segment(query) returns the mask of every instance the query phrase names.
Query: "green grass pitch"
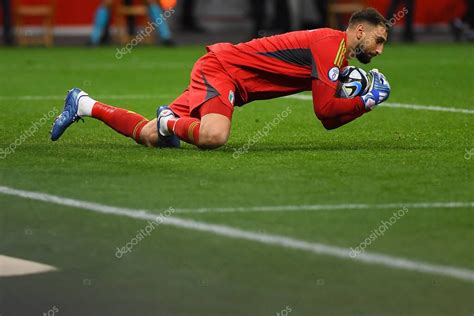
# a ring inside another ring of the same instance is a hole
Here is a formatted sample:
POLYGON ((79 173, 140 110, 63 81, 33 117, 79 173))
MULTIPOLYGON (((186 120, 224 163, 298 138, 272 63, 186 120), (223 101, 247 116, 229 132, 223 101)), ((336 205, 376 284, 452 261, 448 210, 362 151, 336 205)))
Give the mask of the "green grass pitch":
MULTIPOLYGON (((178 150, 160 150, 141 147, 109 130, 104 124, 89 118, 72 126, 56 144, 49 141, 50 118, 31 136, 19 141, 21 134, 50 111, 61 111, 66 90, 78 86, 105 103, 127 108, 153 119, 157 106, 171 102, 188 85, 190 68, 204 51, 202 47, 165 48, 138 48, 120 60, 115 60, 115 48, 85 49, 0 49, 0 149, 4 150, 17 140, 15 153, 0 152, 0 186, 132 209, 142 209, 159 214, 170 207, 191 210, 173 216, 205 223, 218 224, 262 234, 272 234, 344 248, 356 247, 383 221, 389 219, 397 208, 280 211, 204 212, 192 211, 201 208, 250 208, 259 206, 316 205, 458 202, 473 203, 474 145, 474 114, 382 107, 335 131, 326 132, 313 114, 311 101, 291 98, 254 102, 236 110, 229 144, 216 151, 199 151, 188 145, 178 150), (268 123, 289 107, 292 113, 236 160, 234 153, 268 123)), ((0 279, 0 315, 42 315, 57 306, 57 315, 286 315, 474 315, 474 281, 365 263, 165 225, 158 227, 119 260, 115 255, 116 248, 124 245, 147 224, 142 220, 89 212, 75 208, 0 194, 0 254, 50 264, 60 269, 56 272, 0 279)), ((474 110, 472 45, 391 45, 370 65, 385 73, 393 88, 390 102, 448 107, 474 110)), ((470 206, 454 208, 408 208, 409 212, 367 248, 367 253, 379 253, 433 264, 474 270, 474 209, 470 206)))

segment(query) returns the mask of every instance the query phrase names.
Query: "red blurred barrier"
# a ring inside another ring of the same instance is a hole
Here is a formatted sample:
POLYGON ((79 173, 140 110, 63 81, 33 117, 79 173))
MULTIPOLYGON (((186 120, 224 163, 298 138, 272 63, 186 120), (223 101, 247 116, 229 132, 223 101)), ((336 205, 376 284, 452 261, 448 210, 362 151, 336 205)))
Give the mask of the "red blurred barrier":
MULTIPOLYGON (((427 24, 446 23, 451 21, 456 17, 460 17, 464 15, 466 9, 465 5, 465 1, 461 0, 415 0, 415 23, 422 24, 427 24)), ((387 12, 391 1, 389 0, 367 0, 368 5, 375 7, 384 14, 387 12)), ((401 12, 403 7, 399 7, 401 12)))
MULTIPOLYGON (((416 0, 415 19, 416 23, 422 24, 445 23, 450 21, 457 17, 462 16, 465 11, 464 1, 460 0, 416 0)), ((58 0, 55 23, 56 25, 65 26, 87 26, 91 24, 93 19, 94 13, 101 0, 58 0)), ((367 0, 368 4, 376 8, 385 14, 391 1, 389 0, 367 0)), ((162 0, 163 6, 168 7, 176 5, 176 0, 162 0)), ((22 3, 35 4, 43 0, 21 0, 22 3)), ((29 21, 34 25, 36 21, 29 21)))

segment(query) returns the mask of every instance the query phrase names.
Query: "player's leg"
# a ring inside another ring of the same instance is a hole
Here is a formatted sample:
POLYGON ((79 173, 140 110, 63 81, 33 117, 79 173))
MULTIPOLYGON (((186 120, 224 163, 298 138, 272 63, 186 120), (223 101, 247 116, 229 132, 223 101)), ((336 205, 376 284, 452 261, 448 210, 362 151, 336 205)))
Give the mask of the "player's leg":
MULTIPOLYGON (((173 120, 169 120, 167 123, 174 136, 175 135, 180 139, 191 144, 195 145, 199 148, 204 149, 215 149, 226 144, 230 134, 231 122, 229 118, 223 115, 214 113, 205 114, 201 119, 190 117, 177 118, 173 120)), ((154 119, 146 124, 141 130, 139 141, 143 145, 151 147, 159 147, 159 136, 157 126, 157 119, 154 119)))
POLYGON ((139 135, 139 139, 138 142, 148 147, 158 147, 159 135, 158 136, 157 123, 157 119, 155 118, 147 123, 141 130, 139 135))
POLYGON ((229 137, 230 133, 233 108, 223 103, 219 97, 211 98, 189 112, 189 116, 180 114, 180 101, 184 100, 189 101, 189 92, 185 92, 182 98, 175 101, 167 112, 163 112, 158 115, 158 130, 161 137, 169 137, 173 135, 186 142, 203 149, 215 149, 225 144, 229 137), (178 116, 177 118, 172 111, 177 112, 178 116))
MULTIPOLYGON (((213 111, 209 104, 204 104, 200 110, 202 117, 201 119, 189 116, 175 117, 173 114, 168 117, 159 116, 160 123, 159 125, 157 119, 151 121, 146 124, 141 131, 139 142, 144 145, 152 147, 165 147, 160 145, 160 138, 164 138, 172 136, 176 136, 181 140, 203 149, 214 149, 226 144, 230 133, 231 121, 229 117, 232 113, 226 115, 208 112, 213 111)), ((218 102, 219 98, 213 98, 214 102, 218 102)), ((172 105, 172 110, 176 110, 172 105)), ((168 147, 177 147, 175 146, 165 146, 168 147)))
POLYGON ((226 144, 230 134, 231 122, 229 118, 223 115, 214 113, 210 113, 205 115, 200 119, 189 117, 180 118, 168 121, 167 124, 169 130, 180 139, 186 142, 194 145, 202 149, 216 149, 226 144))
POLYGON ((168 107, 164 106, 159 108, 156 123, 148 123, 142 130, 140 137, 141 143, 153 146, 166 147, 179 147, 179 139, 204 149, 212 149, 220 147, 227 142, 230 132, 232 115, 234 107, 236 86, 234 82, 225 71, 219 61, 211 54, 207 54, 198 60, 194 66, 191 75, 191 85, 168 107))
POLYGON ((158 116, 158 129, 160 138, 175 137, 204 149, 214 149, 223 145, 227 142, 230 132, 232 116, 236 99, 236 86, 234 81, 228 74, 213 53, 208 53, 196 62, 191 73, 191 81, 188 88, 170 107, 160 112, 158 116))
POLYGON ((55 141, 60 138, 66 129, 73 123, 84 117, 91 117, 100 120, 119 133, 127 137, 129 137, 140 143, 140 137, 141 131, 149 121, 141 115, 127 110, 111 106, 97 101, 91 98, 84 92, 77 88, 71 90, 67 95, 63 112, 56 118, 51 131, 51 139, 55 141))
POLYGON ((110 18, 110 8, 114 0, 103 0, 99 7, 96 11, 94 20, 93 25, 93 29, 90 38, 91 44, 95 45, 99 45, 101 38, 104 33, 110 18))
POLYGON ((166 45, 173 45, 172 39, 172 35, 167 21, 166 20, 167 17, 164 16, 163 11, 159 5, 155 0, 146 0, 149 6, 149 13, 151 21, 155 24, 153 25, 158 28, 158 32, 162 43, 166 45))
POLYGON ((201 122, 200 126, 198 147, 204 149, 215 149, 222 146, 226 144, 230 135, 231 125, 231 120, 227 116, 220 114, 210 113, 205 115, 201 118, 201 122))

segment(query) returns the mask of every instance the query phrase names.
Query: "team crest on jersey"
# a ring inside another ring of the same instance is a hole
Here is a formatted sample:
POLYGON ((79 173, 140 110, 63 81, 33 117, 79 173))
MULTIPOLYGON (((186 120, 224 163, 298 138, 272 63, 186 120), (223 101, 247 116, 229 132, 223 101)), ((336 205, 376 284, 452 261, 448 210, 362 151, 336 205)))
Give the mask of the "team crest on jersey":
POLYGON ((339 77, 339 69, 338 67, 334 67, 329 70, 328 75, 329 80, 333 82, 337 81, 339 77))
POLYGON ((230 90, 228 98, 230 103, 233 105, 234 105, 235 100, 235 96, 234 91, 230 90))

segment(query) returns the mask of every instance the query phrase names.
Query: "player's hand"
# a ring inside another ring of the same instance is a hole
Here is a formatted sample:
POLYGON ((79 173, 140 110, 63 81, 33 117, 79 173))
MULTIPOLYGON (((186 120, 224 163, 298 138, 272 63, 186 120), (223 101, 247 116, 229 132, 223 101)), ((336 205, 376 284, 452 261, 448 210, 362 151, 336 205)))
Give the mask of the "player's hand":
POLYGON ((390 94, 390 85, 388 81, 383 74, 376 69, 372 69, 368 74, 371 79, 371 87, 368 93, 362 96, 365 106, 366 110, 371 110, 379 104, 387 100, 390 94))

